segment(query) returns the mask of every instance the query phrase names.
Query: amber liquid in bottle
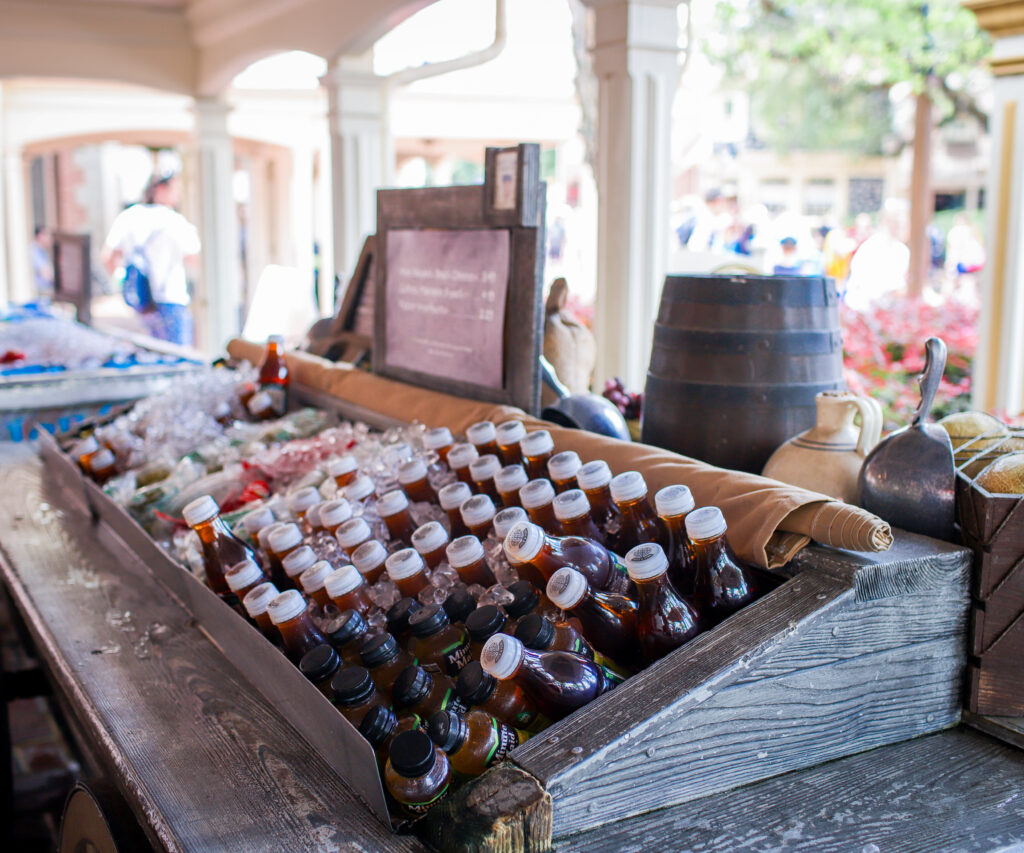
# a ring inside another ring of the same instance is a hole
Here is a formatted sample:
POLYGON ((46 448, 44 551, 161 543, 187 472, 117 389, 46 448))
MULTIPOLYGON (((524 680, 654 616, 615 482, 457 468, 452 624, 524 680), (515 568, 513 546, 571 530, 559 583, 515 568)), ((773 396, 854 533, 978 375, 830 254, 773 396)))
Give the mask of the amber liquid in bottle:
POLYGON ((366 584, 372 586, 380 580, 384 573, 388 554, 386 548, 380 543, 375 540, 369 540, 354 551, 351 558, 356 568, 362 575, 366 584))
POLYGON ((509 421, 497 426, 496 437, 499 455, 504 465, 512 465, 522 462, 522 452, 519 442, 526 437, 526 431, 521 421, 509 421))
POLYGON ((609 551, 591 540, 575 536, 563 537, 547 536, 534 525, 532 529, 524 529, 522 525, 516 525, 506 539, 505 548, 511 557, 528 562, 537 568, 545 580, 545 584, 558 569, 569 567, 583 574, 591 588, 616 593, 628 593, 631 589, 631 582, 609 551))
POLYGON ((336 570, 329 575, 325 583, 325 590, 330 599, 341 612, 351 609, 355 610, 365 617, 370 612, 374 605, 363 577, 354 565, 346 565, 336 570))
POLYGON ((520 443, 524 466, 530 479, 542 479, 547 477, 547 463, 553 454, 553 442, 545 429, 531 433, 525 438, 520 443))
POLYGON ((489 453, 481 456, 470 465, 470 474, 476 494, 487 495, 494 503, 498 503, 500 499, 495 482, 495 475, 502 467, 497 455, 489 453))
POLYGON ((491 586, 497 582, 487 562, 484 548, 477 537, 472 535, 457 538, 446 547, 446 553, 449 564, 456 571, 463 582, 468 585, 476 584, 487 587, 491 586))
POLYGON ((390 536, 392 540, 398 540, 407 545, 411 544, 413 534, 415 530, 415 525, 412 519, 408 508, 404 508, 391 515, 382 516, 390 536))
POLYGON ((596 460, 583 465, 577 475, 577 479, 589 502, 593 520, 606 535, 605 546, 617 553, 623 553, 618 542, 618 531, 621 527, 621 515, 612 498, 610 488, 611 472, 604 460, 596 460))
POLYGON ((687 517, 686 526, 692 541, 695 560, 695 578, 694 601, 702 616, 712 625, 722 621, 730 615, 755 600, 757 596, 753 574, 740 562, 727 541, 725 523, 723 518, 718 526, 710 528, 721 532, 703 537, 697 529, 704 526, 712 510, 721 518, 721 512, 714 507, 706 507, 691 512, 687 517))
POLYGON ((465 629, 451 624, 444 609, 438 605, 430 605, 419 610, 410 617, 409 625, 412 636, 408 644, 409 653, 427 670, 433 672, 441 672, 454 678, 470 659, 469 638, 465 629))
POLYGON ((448 464, 450 469, 455 475, 458 480, 472 487, 472 479, 470 471, 470 465, 479 455, 474 446, 470 444, 458 444, 449 451, 448 458, 448 464))
POLYGON ((547 594, 554 604, 569 612, 579 620, 584 635, 594 649, 621 665, 637 668, 643 667, 644 662, 637 643, 638 604, 625 596, 590 588, 584 576, 573 569, 561 569, 550 578, 547 588, 547 594))
POLYGON ((552 535, 557 536, 562 535, 563 530, 555 515, 553 503, 556 493, 548 480, 532 480, 520 490, 520 500, 530 519, 533 523, 539 525, 552 535))
POLYGON ((451 538, 454 539, 468 534, 468 529, 463 522, 460 509, 462 504, 471 498, 472 492, 469 486, 463 483, 452 483, 439 490, 439 501, 440 505, 448 517, 451 538))
POLYGON ((369 710, 374 707, 388 705, 387 699, 376 688, 374 681, 366 669, 360 666, 350 666, 337 673, 331 682, 334 703, 342 713, 354 726, 358 727, 369 710))
POLYGON ((552 456, 547 463, 547 472, 556 492, 560 494, 571 489, 578 489, 577 474, 581 466, 579 456, 573 451, 563 451, 552 456))
POLYGON ((486 673, 478 660, 473 660, 460 672, 456 682, 456 693, 466 707, 478 707, 508 725, 518 729, 529 729, 538 718, 538 711, 523 689, 513 680, 500 681, 486 673))
MULTIPOLYGON (((429 569, 434 569, 445 558, 446 548, 450 541, 448 533, 439 522, 428 522, 416 529, 413 535, 413 546, 429 569)), ((403 589, 403 594, 407 594, 403 589)))
POLYGON ((648 498, 646 485, 638 472, 630 471, 613 478, 611 485, 611 494, 622 516, 617 542, 619 553, 624 553, 645 542, 657 542, 659 537, 658 521, 657 516, 648 498))
POLYGON ((286 650, 290 658, 298 662, 304 654, 318 645, 327 643, 327 639, 313 623, 306 609, 306 599, 296 590, 289 590, 278 596, 269 606, 268 612, 272 621, 282 636, 286 650))
POLYGON ((493 423, 488 421, 483 421, 472 425, 467 429, 466 434, 468 441, 474 446, 481 457, 485 455, 497 455, 498 449, 496 429, 493 423))
POLYGON ((535 612, 518 621, 514 634, 527 648, 539 651, 566 651, 579 654, 591 660, 595 658, 594 650, 581 633, 569 621, 552 621, 535 612))
POLYGON ((521 465, 515 464, 502 469, 495 475, 495 485, 501 505, 506 508, 521 507, 521 500, 519 496, 519 490, 528 483, 528 477, 521 465))
POLYGON ((591 539, 604 547, 606 539, 604 532, 597 526, 592 517, 588 500, 582 490, 575 488, 563 492, 556 497, 554 503, 555 514, 566 536, 576 536, 591 539))
POLYGON ((410 731, 397 734, 389 746, 389 759, 385 767, 384 780, 388 791, 408 816, 415 818, 425 813, 447 794, 452 778, 452 771, 447 756, 423 731, 410 731))
POLYGON ((208 585, 219 594, 225 594, 231 592, 224 577, 226 571, 231 567, 246 559, 255 560, 255 552, 240 539, 233 534, 225 522, 217 515, 192 526, 201 542, 204 566, 208 585))
POLYGON ((639 606, 636 631, 643 656, 649 663, 658 660, 695 637, 701 629, 698 613, 674 588, 668 576, 669 561, 657 543, 646 543, 631 550, 626 557, 627 568, 636 586, 639 606))
POLYGON ((389 697, 394 683, 401 672, 415 663, 411 655, 399 646, 394 637, 389 633, 383 633, 370 638, 363 643, 359 652, 362 665, 370 672, 379 691, 387 693, 389 697))
POLYGON ((424 560, 414 549, 408 548, 396 552, 388 557, 385 562, 386 567, 389 578, 396 584, 402 596, 415 599, 430 583, 424 560))
POLYGON ((464 711, 464 706, 456 694, 452 680, 444 674, 427 672, 421 665, 406 667, 393 684, 392 693, 396 708, 405 709, 404 713, 414 713, 425 720, 436 712, 450 709, 464 711))
POLYGON ((669 562, 669 577, 673 585, 680 594, 689 596, 694 594, 696 575, 696 568, 692 545, 685 531, 685 514, 674 516, 659 516, 663 524, 665 536, 664 549, 669 562))
POLYGON ((284 414, 288 407, 288 391, 290 383, 290 376, 284 352, 283 339, 279 336, 271 336, 268 342, 266 353, 259 369, 259 380, 260 390, 268 392, 272 398, 274 412, 279 416, 284 414))
POLYGON ((401 490, 405 493, 409 501, 437 503, 438 497, 429 482, 426 465, 421 460, 410 460, 399 467, 398 477, 401 490))
POLYGON ((519 732, 482 710, 473 710, 462 714, 452 711, 439 712, 427 721, 427 731, 432 740, 448 755, 453 771, 464 779, 474 778, 480 775, 493 764, 506 758, 521 741, 519 732))

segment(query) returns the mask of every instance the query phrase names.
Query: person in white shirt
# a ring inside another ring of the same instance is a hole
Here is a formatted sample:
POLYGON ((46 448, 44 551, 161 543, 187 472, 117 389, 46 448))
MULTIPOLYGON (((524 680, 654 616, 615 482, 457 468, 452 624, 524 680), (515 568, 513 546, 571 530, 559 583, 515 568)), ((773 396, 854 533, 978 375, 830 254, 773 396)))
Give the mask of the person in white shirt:
POLYGON ((197 228, 175 209, 181 198, 181 183, 177 175, 155 175, 148 184, 143 202, 130 206, 117 216, 106 239, 101 258, 111 275, 119 265, 132 261, 133 256, 142 255, 152 295, 152 302, 141 309, 139 316, 148 333, 157 338, 188 346, 193 343, 193 330, 185 263, 192 263, 201 249, 197 228))

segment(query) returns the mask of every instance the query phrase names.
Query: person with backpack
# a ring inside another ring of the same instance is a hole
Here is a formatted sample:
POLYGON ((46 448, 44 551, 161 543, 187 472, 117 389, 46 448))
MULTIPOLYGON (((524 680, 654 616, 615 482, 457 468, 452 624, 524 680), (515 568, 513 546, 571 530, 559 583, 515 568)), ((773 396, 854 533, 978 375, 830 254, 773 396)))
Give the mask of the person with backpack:
POLYGON ((156 338, 187 346, 193 344, 193 322, 189 306, 190 301, 186 267, 199 253, 201 247, 197 228, 175 209, 181 199, 181 182, 177 174, 154 175, 147 185, 142 202, 128 207, 117 216, 106 239, 101 258, 111 275, 117 267, 123 265, 125 272, 123 290, 125 301, 136 311, 148 334, 156 338))

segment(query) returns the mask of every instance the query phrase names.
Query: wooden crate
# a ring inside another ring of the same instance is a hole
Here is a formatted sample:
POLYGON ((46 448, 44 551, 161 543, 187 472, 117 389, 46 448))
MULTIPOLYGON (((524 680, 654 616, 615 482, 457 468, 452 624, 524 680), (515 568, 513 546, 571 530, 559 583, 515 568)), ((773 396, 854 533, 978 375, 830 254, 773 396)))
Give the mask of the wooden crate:
POLYGON ((1021 496, 992 494, 959 471, 957 486, 957 515, 962 542, 973 550, 975 559, 972 593, 969 676, 967 682, 966 702, 969 710, 978 714, 1004 716, 1024 716, 1024 668, 1020 665, 1024 657, 1024 500, 1021 496))

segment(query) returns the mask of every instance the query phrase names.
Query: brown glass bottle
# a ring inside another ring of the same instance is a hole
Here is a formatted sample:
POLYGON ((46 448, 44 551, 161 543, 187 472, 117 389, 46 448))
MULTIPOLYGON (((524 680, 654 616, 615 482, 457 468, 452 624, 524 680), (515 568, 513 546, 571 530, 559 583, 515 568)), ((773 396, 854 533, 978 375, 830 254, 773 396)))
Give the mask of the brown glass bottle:
POLYGON ((392 634, 400 644, 407 645, 410 634, 408 622, 413 613, 414 613, 423 607, 414 597, 403 597, 388 609, 386 615, 387 631, 392 634))
POLYGON ((545 479, 534 479, 521 489, 519 495, 521 504, 527 512, 530 519, 533 523, 541 526, 549 533, 556 536, 562 535, 563 530, 554 513, 553 503, 555 492, 551 482, 545 479))
POLYGON ((425 448, 436 453, 442 462, 447 464, 447 457, 448 453, 455 443, 450 430, 446 427, 439 427, 425 431, 423 438, 423 443, 425 448))
POLYGON ((447 459, 450 470, 454 473, 458 480, 472 486, 472 480, 470 472, 470 463, 480 456, 473 444, 462 443, 454 445, 449 451, 447 459))
POLYGON ((118 473, 114 453, 106 447, 102 447, 88 457, 89 474, 94 481, 101 485, 105 483, 118 473))
POLYGON ((576 487, 562 492, 555 497, 553 504, 555 514, 566 536, 576 536, 591 539, 604 547, 606 539, 604 532, 597 526, 591 515, 589 502, 584 492, 576 487))
POLYGON ((609 466, 602 460, 596 460, 584 464, 577 474, 577 481, 587 497, 591 507, 592 518, 606 536, 605 546, 614 552, 619 553, 618 536, 622 521, 621 514, 611 497, 610 484, 612 476, 609 466))
POLYGON ((467 535, 469 531, 462 520, 460 511, 461 505, 472 497, 472 491, 468 484, 460 482, 456 482, 443 487, 438 494, 439 504, 448 516, 451 538, 467 535))
POLYGON ((512 680, 499 681, 483 670, 479 660, 473 660, 462 669, 456 681, 456 693, 466 707, 478 707, 511 727, 521 729, 529 729, 538 718, 538 711, 523 689, 512 680))
POLYGON ((432 741, 447 754, 454 772, 465 779, 474 778, 482 774, 488 767, 508 757, 509 753, 525 739, 516 729, 498 720, 488 713, 481 710, 471 710, 462 714, 452 711, 443 711, 434 715, 427 721, 426 730, 432 741))
POLYGON ((495 505, 490 497, 486 495, 475 495, 463 503, 459 510, 463 521, 472 536, 484 541, 492 530, 493 520, 496 513, 495 505))
POLYGON ((477 537, 471 535, 458 538, 447 546, 446 551, 449 564, 456 571, 463 582, 468 585, 477 584, 488 588, 497 582, 487 563, 484 549, 477 537))
POLYGON ((290 382, 290 376, 284 351, 284 341, 282 336, 272 335, 268 340, 267 348, 259 369, 259 384, 260 390, 269 394, 272 398, 274 411, 277 416, 283 415, 288 409, 288 394, 290 382))
POLYGON ((326 473, 334 479, 339 491, 347 487, 355 481, 359 473, 358 466, 356 460, 352 455, 347 454, 342 456, 329 459, 326 465, 326 473))
POLYGON ((361 545, 372 539, 372 530, 364 518, 360 516, 347 521, 339 527, 335 537, 342 548, 350 558, 361 545))
POLYGON ((526 436, 525 427, 521 421, 514 420, 504 422, 496 428, 496 437, 498 448, 498 453, 504 465, 508 466, 520 463, 522 459, 522 454, 520 443, 526 436))
POLYGON ((491 455, 497 456, 498 448, 495 425, 489 421, 480 421, 467 428, 466 433, 467 441, 475 447, 480 456, 491 455))
POLYGON ((568 490, 578 488, 577 474, 581 466, 581 461, 576 451, 568 450, 553 455, 547 462, 547 472, 552 483, 559 494, 568 490))
POLYGON ((231 567, 225 575, 225 580, 230 591, 236 595, 239 599, 243 599, 252 589, 268 580, 262 569, 254 560, 246 559, 231 567))
POLYGON ((398 481, 401 489, 410 501, 437 503, 437 495, 428 480, 428 472, 426 464, 421 459, 412 459, 401 464, 398 469, 398 481))
POLYGON ((346 665, 356 666, 361 664, 359 650, 369 637, 369 628, 364 618, 357 610, 346 610, 325 624, 325 631, 328 643, 337 651, 346 665))
POLYGON ((416 662, 412 656, 398 645, 396 639, 388 632, 368 638, 360 648, 359 654, 362 664, 371 674, 379 690, 390 695, 395 681, 402 671, 416 662))
POLYGON ((648 499, 647 486, 642 475, 635 471, 627 471, 613 478, 610 485, 612 498, 618 507, 622 517, 621 529, 618 534, 617 542, 619 553, 623 553, 644 542, 657 542, 659 535, 657 516, 648 499))
POLYGON ((470 660, 468 634, 464 628, 451 624, 444 609, 438 605, 428 605, 410 615, 409 626, 412 636, 408 643, 408 650, 421 666, 430 671, 440 672, 455 678, 459 670, 470 660))
POLYGON ((413 548, 407 548, 396 552, 387 557, 385 564, 388 576, 397 586, 402 596, 414 598, 430 585, 429 578, 423 558, 413 548))
POLYGON ((280 633, 274 625, 267 611, 269 605, 280 593, 274 584, 267 582, 258 585, 243 597, 242 604, 248 614, 266 638, 276 645, 280 644, 282 640, 280 633))
POLYGON ((496 503, 500 501, 495 482, 495 476, 501 469, 501 464, 496 454, 487 454, 479 457, 470 463, 470 475, 474 488, 479 495, 485 495, 496 503))
POLYGON ((307 602, 303 595, 296 590, 287 590, 279 595, 270 602, 267 612, 280 633, 289 657, 298 662, 305 653, 318 645, 328 641, 314 625, 307 611, 307 602))
POLYGON ((207 583, 217 594, 229 594, 230 590, 224 577, 225 572, 231 567, 246 559, 255 560, 255 552, 231 532, 227 525, 219 516, 219 508, 213 498, 207 495, 196 499, 188 504, 183 511, 185 521, 196 533, 200 540, 207 583))
POLYGON ((303 546, 303 538, 302 533, 298 526, 292 523, 285 523, 278 525, 273 525, 267 538, 268 548, 267 553, 269 558, 272 579, 283 588, 290 588, 292 584, 288 573, 284 567, 284 560, 291 554, 303 546))
POLYGON ((412 539, 412 546, 430 569, 434 569, 445 558, 445 550, 450 541, 449 534, 439 522, 431 521, 422 525, 415 530, 412 539))
POLYGON ((442 673, 430 672, 418 665, 412 665, 403 670, 395 681, 392 690, 392 695, 396 708, 403 709, 403 713, 414 713, 425 719, 439 711, 450 709, 465 710, 461 700, 456 696, 452 679, 442 673))
POLYGON ((359 612, 365 617, 374 606, 364 579, 362 575, 354 565, 346 565, 334 570, 325 579, 324 586, 328 597, 340 611, 351 609, 359 612))
POLYGON ((676 591, 668 576, 669 561, 658 543, 646 543, 631 550, 626 556, 627 569, 636 586, 638 598, 637 633, 642 653, 648 662, 656 661, 695 637, 701 630, 699 615, 689 602, 676 591))
POLYGON ((383 544, 375 540, 369 540, 358 547, 353 553, 351 557, 353 564, 363 577, 365 582, 369 586, 376 584, 381 578, 385 571, 385 564, 388 554, 383 544))
POLYGON ((322 608, 326 607, 331 600, 325 587, 326 580, 335 569, 333 565, 325 560, 317 560, 312 566, 301 573, 298 579, 300 589, 307 597, 312 599, 322 608))
POLYGON ((661 531, 659 543, 662 547, 669 562, 668 576, 675 588, 681 595, 692 596, 695 583, 695 567, 692 546, 685 528, 685 518, 696 506, 689 488, 683 485, 673 485, 660 489, 655 496, 655 504, 660 523, 661 531))
POLYGON ((415 528, 409 509, 409 502, 405 493, 400 490, 394 490, 383 495, 377 502, 377 511, 385 523, 391 540, 400 540, 407 546, 411 545, 412 538, 415 528))
POLYGON ((382 775, 388 758, 388 747, 392 739, 403 731, 414 731, 420 729, 422 722, 418 716, 414 715, 404 716, 399 718, 388 708, 381 706, 375 706, 367 711, 359 725, 358 731, 370 744, 375 749, 382 775))
POLYGON ((545 594, 539 591, 536 585, 527 580, 521 580, 508 587, 514 599, 503 607, 510 621, 508 633, 514 631, 519 621, 528 614, 536 613, 555 622, 559 617, 560 611, 547 598, 545 594))
POLYGON ((385 768, 384 779, 388 792, 408 816, 416 818, 424 814, 447 794, 452 780, 452 771, 446 754, 422 731, 410 731, 397 734, 389 745, 389 758, 385 768))
POLYGON ((306 652, 299 662, 299 668, 303 675, 318 688, 322 694, 330 700, 333 696, 331 681, 341 667, 342 661, 337 652, 328 644, 321 644, 306 652))
POLYGON ((377 690, 373 679, 363 666, 351 666, 343 669, 334 676, 331 682, 332 698, 335 705, 354 726, 358 727, 369 709, 378 706, 385 706, 389 704, 387 698, 377 690))
POLYGON ((465 624, 465 628, 470 640, 469 652, 473 659, 478 659, 483 646, 487 640, 496 633, 507 632, 507 617, 494 605, 487 604, 477 607, 467 619, 465 624))
POLYGON ((525 469, 519 464, 511 464, 500 469, 495 475, 494 480, 499 499, 503 507, 509 508, 522 506, 519 496, 519 490, 529 482, 525 469))
POLYGON ((546 535, 542 529, 535 524, 523 523, 514 527, 505 539, 504 548, 509 557, 532 564, 547 581, 559 569, 567 567, 582 573, 594 589, 617 593, 628 593, 631 588, 631 582, 618 562, 609 551, 591 540, 579 537, 556 537, 546 535))
POLYGON ((693 544, 695 571, 694 602, 702 616, 711 625, 716 624, 757 598, 754 576, 735 555, 726 537, 727 526, 721 511, 716 507, 704 507, 692 511, 686 517, 686 530, 693 544))
POLYGON ((518 622, 513 635, 528 648, 539 651, 566 651, 579 654, 591 660, 595 658, 594 650, 580 632, 569 621, 552 621, 537 613, 529 613, 518 622))
POLYGON ((547 474, 546 465, 554 450, 553 441, 548 430, 539 430, 528 434, 525 438, 520 441, 520 446, 524 466, 531 480, 546 478, 547 474))
POLYGON ((583 574, 571 568, 563 568, 554 573, 548 583, 546 591, 552 603, 576 617, 580 622, 584 636, 595 650, 621 665, 636 668, 642 667, 644 662, 637 640, 638 604, 628 597, 591 588, 583 574))
POLYGON ((74 448, 73 453, 80 468, 87 474, 91 474, 89 460, 92 455, 100 449, 100 445, 95 436, 91 435, 81 440, 74 448))
POLYGON ((550 719, 557 721, 587 704, 613 686, 600 666, 584 657, 570 652, 538 652, 527 649, 516 638, 503 634, 498 634, 489 639, 481 655, 481 664, 487 673, 501 681, 514 680, 524 691, 541 713, 550 719))
POLYGON ((261 561, 268 572, 272 581, 281 588, 287 588, 287 578, 280 560, 276 555, 270 545, 270 538, 276 531, 288 526, 282 522, 275 522, 261 529, 257 535, 257 539, 263 559, 261 561))

